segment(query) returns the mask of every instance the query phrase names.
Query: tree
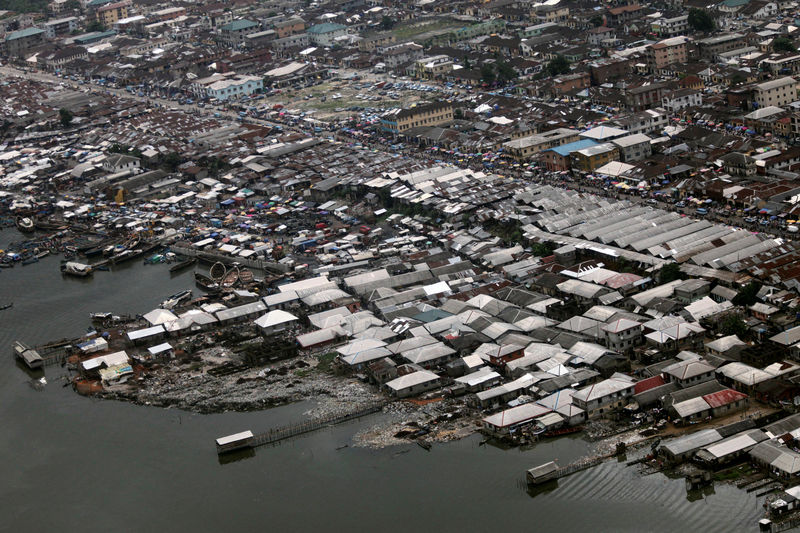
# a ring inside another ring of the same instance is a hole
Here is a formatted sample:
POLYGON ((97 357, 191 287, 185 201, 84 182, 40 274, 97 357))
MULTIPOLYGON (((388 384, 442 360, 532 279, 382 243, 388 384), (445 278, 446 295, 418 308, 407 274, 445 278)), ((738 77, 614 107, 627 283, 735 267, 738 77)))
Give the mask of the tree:
POLYGON ((568 73, 570 70, 570 64, 568 60, 562 56, 558 55, 547 64, 546 69, 547 73, 551 76, 568 73))
POLYGON ((60 108, 59 113, 60 121, 63 127, 68 127, 71 123, 73 119, 73 113, 65 108, 60 108))
POLYGON ((495 74, 493 66, 490 64, 484 64, 481 70, 481 77, 484 82, 488 84, 492 84, 495 80, 495 74))
POLYGON ((458 108, 454 110, 454 119, 463 119, 463 112, 461 108, 458 108))
POLYGON ((534 255, 538 257, 543 256, 551 256, 554 249, 553 245, 549 242, 538 242, 531 245, 531 250, 534 255))
POLYGON ((383 16, 380 23, 380 27, 384 30, 388 30, 393 28, 395 24, 395 20, 392 17, 388 16, 383 16))
POLYGON ((682 271, 681 273, 680 266, 676 263, 668 263, 660 269, 658 278, 660 283, 663 284, 673 281, 686 278, 682 271))
POLYGON ((786 37, 780 37, 773 40, 772 45, 773 51, 778 52, 794 52, 797 50, 792 40, 786 37))
POLYGON ((715 22, 708 12, 702 9, 696 8, 689 9, 688 19, 688 23, 695 31, 706 32, 712 31, 715 27, 715 22))
POLYGON ((100 32, 105 31, 105 28, 102 23, 96 20, 89 23, 86 28, 87 32, 100 32))
POLYGON ((517 71, 510 64, 506 63, 500 63, 497 67, 498 80, 506 82, 511 81, 516 79, 518 75, 517 71))
POLYGON ((748 329, 746 324, 738 315, 730 314, 723 319, 720 325, 720 332, 724 335, 736 335, 740 337, 745 335, 748 329))
POLYGON ((165 168, 173 173, 182 162, 182 158, 178 153, 174 152, 170 152, 163 157, 162 163, 165 168))
POLYGON ((470 62, 469 59, 470 58, 465 58, 463 64, 463 68, 466 70, 471 70, 472 67, 470 62))
POLYGON ((747 285, 740 289, 732 301, 734 305, 744 305, 748 306, 757 302, 757 295, 762 285, 754 280, 747 285))

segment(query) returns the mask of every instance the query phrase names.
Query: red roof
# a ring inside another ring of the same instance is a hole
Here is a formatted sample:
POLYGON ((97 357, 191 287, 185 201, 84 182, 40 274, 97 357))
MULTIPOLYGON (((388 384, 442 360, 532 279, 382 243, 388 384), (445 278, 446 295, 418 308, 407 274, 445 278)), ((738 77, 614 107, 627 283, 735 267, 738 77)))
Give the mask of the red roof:
POLYGON ((659 375, 653 377, 642 380, 634 384, 634 394, 638 394, 666 384, 662 377, 659 375))
POLYGON ((703 399, 708 403, 711 408, 715 408, 727 405, 746 398, 748 397, 748 395, 731 389, 726 389, 714 393, 703 396, 703 399))

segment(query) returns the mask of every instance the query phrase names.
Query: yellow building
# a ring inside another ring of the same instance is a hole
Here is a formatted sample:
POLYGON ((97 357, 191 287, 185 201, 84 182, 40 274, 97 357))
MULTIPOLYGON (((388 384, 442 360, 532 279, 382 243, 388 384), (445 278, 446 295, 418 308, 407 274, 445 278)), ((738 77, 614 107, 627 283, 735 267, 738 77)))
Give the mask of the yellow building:
POLYGON ((120 19, 128 18, 128 2, 118 2, 99 7, 96 13, 97 19, 101 24, 107 28, 109 28, 120 19))
POLYGON ((573 170, 577 170, 590 172, 612 161, 618 161, 620 156, 618 148, 610 143, 603 143, 573 152, 570 155, 573 170))
POLYGON ((426 126, 436 126, 449 122, 453 120, 453 108, 451 104, 446 102, 436 102, 430 104, 422 105, 406 109, 388 111, 381 117, 381 123, 384 130, 397 134, 402 133, 412 128, 426 126))
POLYGON ((555 129, 505 142, 502 146, 506 154, 519 161, 525 161, 542 151, 566 144, 574 142, 579 140, 579 131, 567 128, 557 128, 555 129))

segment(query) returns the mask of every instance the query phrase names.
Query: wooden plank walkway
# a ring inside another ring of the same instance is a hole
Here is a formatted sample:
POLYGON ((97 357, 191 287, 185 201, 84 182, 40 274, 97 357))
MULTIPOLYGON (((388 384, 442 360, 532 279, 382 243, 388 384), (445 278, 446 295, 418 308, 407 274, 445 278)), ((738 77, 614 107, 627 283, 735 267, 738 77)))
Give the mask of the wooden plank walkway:
POLYGON ((558 469, 554 474, 552 479, 558 479, 586 469, 590 468, 599 464, 605 460, 605 457, 600 456, 580 460, 564 467, 558 469))
POLYGON ((345 413, 333 413, 329 415, 305 421, 295 424, 269 429, 268 431, 254 435, 251 446, 254 447, 270 444, 296 436, 312 432, 322 428, 341 423, 381 411, 388 402, 384 400, 380 400, 360 407, 358 409, 345 413))

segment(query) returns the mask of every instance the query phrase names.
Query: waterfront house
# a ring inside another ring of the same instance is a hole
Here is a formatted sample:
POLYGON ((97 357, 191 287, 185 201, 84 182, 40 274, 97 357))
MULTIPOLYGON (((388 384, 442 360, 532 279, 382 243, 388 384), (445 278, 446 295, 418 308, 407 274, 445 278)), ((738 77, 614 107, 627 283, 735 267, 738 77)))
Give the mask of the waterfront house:
POLYGON ((417 395, 421 393, 435 388, 439 386, 439 377, 434 373, 427 370, 419 370, 414 372, 398 377, 386 383, 385 386, 391 395, 400 398, 417 395))
POLYGON ((634 383, 631 378, 622 374, 616 374, 610 378, 579 390, 573 396, 573 404, 585 411, 590 419, 602 416, 625 405, 634 394, 634 383))

